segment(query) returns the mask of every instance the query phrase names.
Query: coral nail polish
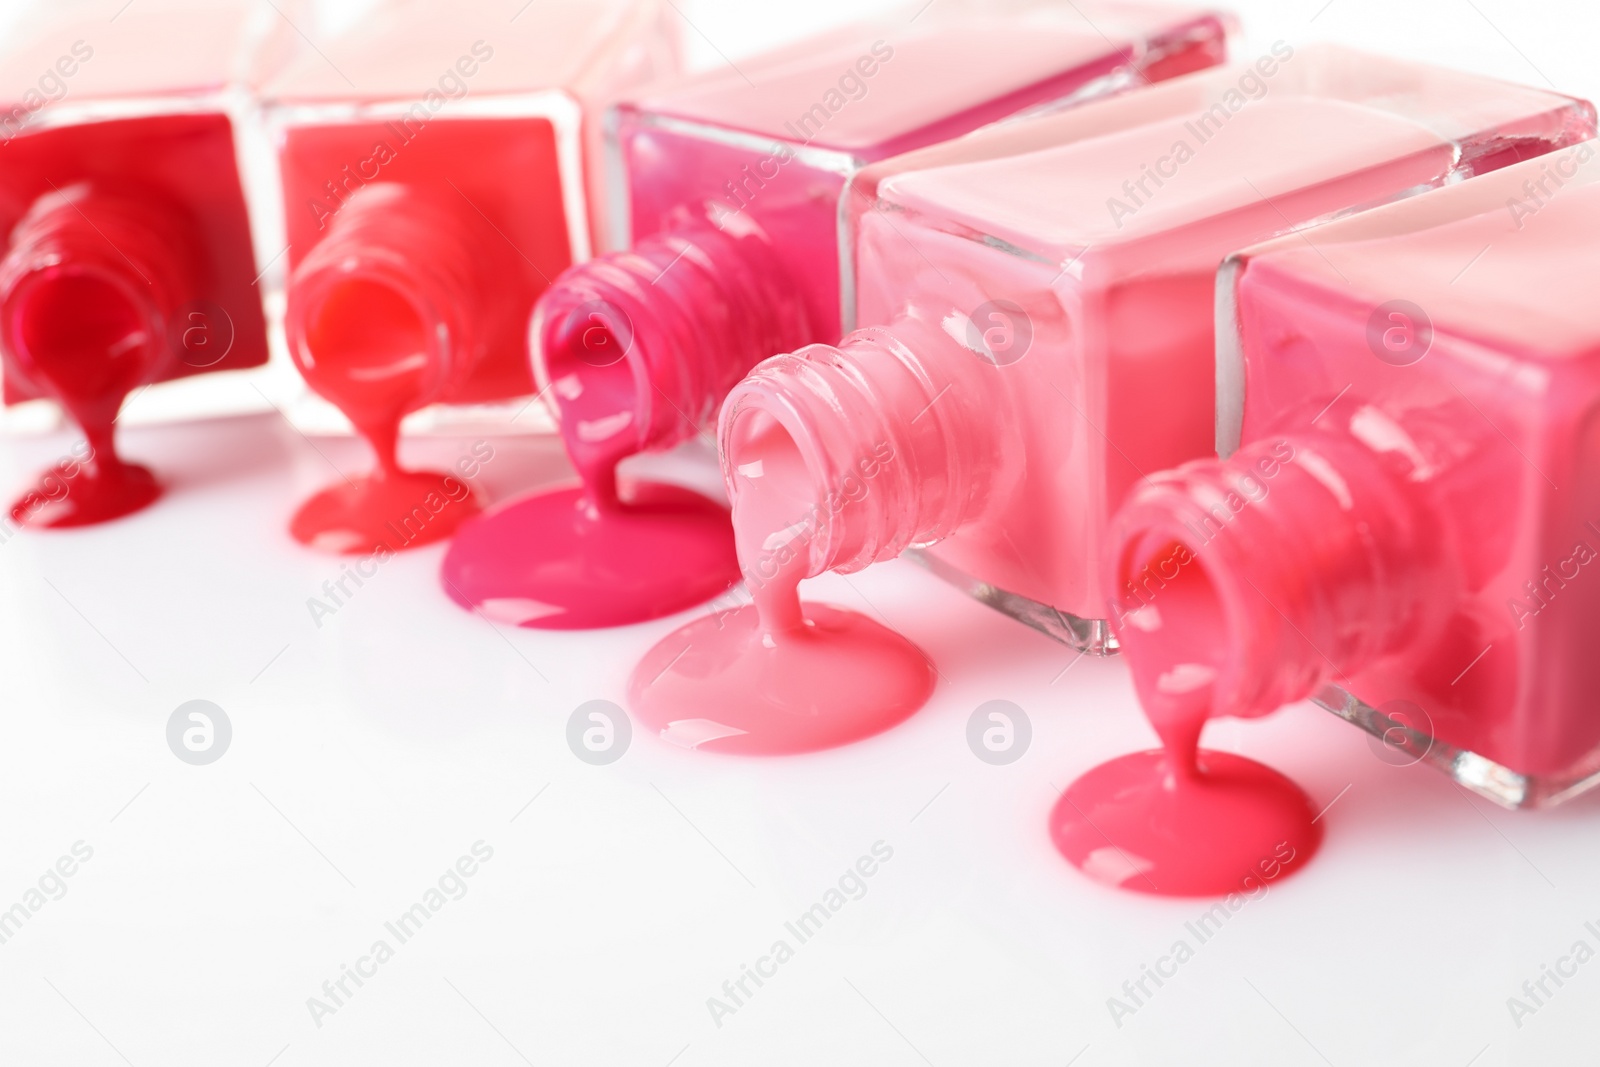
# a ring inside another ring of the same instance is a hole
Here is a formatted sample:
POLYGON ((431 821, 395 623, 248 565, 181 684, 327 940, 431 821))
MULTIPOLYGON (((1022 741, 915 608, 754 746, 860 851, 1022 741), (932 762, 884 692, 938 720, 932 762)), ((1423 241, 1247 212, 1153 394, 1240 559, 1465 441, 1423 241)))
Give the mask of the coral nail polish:
POLYGON ((862 322, 873 323, 836 346, 817 345, 767 361, 733 389, 722 411, 720 435, 743 571, 768 599, 759 624, 668 638, 667 648, 696 638, 679 667, 662 667, 656 652, 635 675, 635 709, 652 725, 766 704, 851 713, 850 691, 819 670, 789 690, 743 688, 744 661, 784 642, 784 623, 799 614, 798 580, 830 570, 852 572, 920 546, 934 566, 989 602, 1087 650, 1106 646, 1104 565, 1109 514, 1140 475, 1212 452, 1213 310, 1216 271, 1229 252, 1304 224, 1414 193, 1589 135, 1594 113, 1567 97, 1336 49, 1293 50, 1283 45, 1252 65, 1199 73, 1064 113, 1001 126, 864 172, 852 206, 862 322), (772 479, 766 461, 776 434, 805 472, 772 479))
POLYGON ((586 628, 639 622, 690 608, 726 591, 738 578, 736 553, 724 508, 685 490, 616 477, 617 463, 639 453, 668 449, 701 432, 730 388, 761 358, 811 342, 837 339, 854 280, 841 272, 839 210, 849 177, 867 163, 945 140, 1024 110, 1063 106, 1220 62, 1228 28, 1220 16, 1112 4, 1069 7, 1032 0, 1003 4, 943 3, 842 31, 643 95, 615 112, 613 144, 628 194, 616 231, 632 233, 634 247, 572 269, 541 299, 532 331, 536 369, 559 413, 561 433, 582 484, 511 502, 461 531, 443 567, 452 597, 499 620, 535 627, 586 628))
POLYGON ((0 345, 7 405, 44 398, 55 401, 83 429, 87 443, 77 460, 50 471, 10 509, 13 522, 41 527, 72 527, 112 520, 145 508, 162 490, 153 473, 118 456, 113 429, 126 397, 148 386, 207 373, 259 366, 267 361, 266 331, 255 281, 257 270, 240 170, 239 127, 246 121, 245 91, 283 57, 289 28, 278 14, 251 3, 148 0, 129 10, 116 3, 68 2, 23 20, 0 60, 0 224, 8 236, 0 263, 0 345))
POLYGON ((1549 806, 1600 784, 1600 729, 1589 704, 1597 669, 1590 645, 1600 618, 1600 541, 1600 328, 1588 311, 1600 264, 1600 143, 1589 143, 1317 230, 1306 242, 1277 240, 1231 258, 1219 283, 1218 440, 1225 459, 1197 462, 1154 477, 1135 489, 1115 521, 1113 595, 1129 663, 1144 693, 1151 677, 1177 669, 1209 673, 1215 682, 1196 716, 1258 716, 1308 698, 1371 732, 1377 755, 1396 765, 1426 762, 1509 808, 1549 806))
POLYGON ((535 299, 565 267, 589 254, 602 198, 599 111, 617 92, 676 67, 676 48, 663 5, 650 0, 433 3, 397 0, 356 31, 291 68, 267 87, 268 124, 278 154, 287 266, 283 327, 289 354, 311 389, 338 408, 375 449, 376 471, 333 487, 304 504, 290 526, 297 540, 327 551, 355 554, 400 550, 441 540, 480 508, 475 494, 455 476, 403 470, 395 457, 402 418, 426 408, 475 406, 508 422, 533 394, 525 329, 535 299))

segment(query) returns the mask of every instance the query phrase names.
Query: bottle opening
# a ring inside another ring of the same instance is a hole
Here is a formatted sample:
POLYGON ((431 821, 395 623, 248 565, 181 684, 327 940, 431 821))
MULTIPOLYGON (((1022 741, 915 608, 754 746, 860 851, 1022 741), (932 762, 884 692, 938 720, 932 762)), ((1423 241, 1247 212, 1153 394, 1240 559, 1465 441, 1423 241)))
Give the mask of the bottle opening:
POLYGON ((1143 697, 1180 697, 1219 683, 1231 659, 1231 633, 1226 608, 1215 582, 1192 547, 1174 538, 1156 538, 1128 548, 1119 568, 1116 612, 1122 646, 1143 697))
POLYGON ((425 318, 410 298, 388 283, 368 278, 353 277, 330 283, 312 303, 304 327, 301 356, 302 369, 320 392, 337 395, 339 403, 359 403, 361 407, 408 408, 425 396, 431 379, 436 377, 430 333, 425 318))
POLYGON ((626 314, 602 301, 592 300, 573 308, 556 312, 557 316, 533 341, 541 360, 541 374, 546 378, 559 413, 564 438, 575 461, 582 467, 598 463, 613 464, 641 449, 650 405, 642 398, 641 369, 634 358, 633 338, 626 314))
POLYGON ((816 543, 822 535, 824 516, 814 477, 794 436, 772 414, 753 410, 737 418, 730 426, 728 455, 730 486, 735 508, 735 529, 742 569, 752 587, 771 582, 796 570, 795 580, 808 576, 816 543))
POLYGON ((40 273, 25 283, 11 312, 14 348, 25 363, 41 371, 64 391, 79 396, 131 390, 147 377, 161 354, 162 335, 147 311, 122 284, 88 271, 68 270, 40 273))

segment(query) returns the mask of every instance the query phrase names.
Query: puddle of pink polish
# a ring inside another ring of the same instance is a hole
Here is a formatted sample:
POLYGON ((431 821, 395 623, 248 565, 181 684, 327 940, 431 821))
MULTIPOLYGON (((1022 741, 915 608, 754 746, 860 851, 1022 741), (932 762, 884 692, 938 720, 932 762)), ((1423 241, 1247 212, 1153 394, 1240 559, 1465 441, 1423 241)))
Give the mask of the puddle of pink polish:
POLYGON ((1087 772, 1065 791, 1049 819, 1053 842, 1068 860, 1092 878, 1118 888, 1164 896, 1203 897, 1250 894, 1300 868, 1316 854, 1322 830, 1308 796, 1292 781, 1273 769, 1244 757, 1198 747, 1204 726, 1215 712, 1216 655, 1206 647, 1215 635, 1161 621, 1188 617, 1182 598, 1204 595, 1204 585, 1182 580, 1162 590, 1154 607, 1142 609, 1124 644, 1143 708, 1164 747, 1116 758, 1087 772))
POLYGON ((582 483, 514 500, 474 520, 458 532, 440 572, 446 591, 456 602, 500 622, 541 629, 591 629, 633 624, 678 613, 717 597, 738 582, 738 563, 727 509, 700 494, 671 485, 617 480, 616 464, 638 451, 630 367, 622 363, 558 381, 551 387, 561 411, 561 434, 582 483))
POLYGON ((630 681, 631 710, 644 725, 671 743, 694 749, 744 755, 799 754, 847 745, 888 730, 917 712, 932 695, 936 674, 926 656, 905 638, 858 613, 800 601, 798 586, 809 572, 809 543, 819 524, 810 479, 790 437, 775 425, 739 449, 734 524, 739 561, 752 595, 752 605, 707 616, 669 635, 645 656, 630 681))

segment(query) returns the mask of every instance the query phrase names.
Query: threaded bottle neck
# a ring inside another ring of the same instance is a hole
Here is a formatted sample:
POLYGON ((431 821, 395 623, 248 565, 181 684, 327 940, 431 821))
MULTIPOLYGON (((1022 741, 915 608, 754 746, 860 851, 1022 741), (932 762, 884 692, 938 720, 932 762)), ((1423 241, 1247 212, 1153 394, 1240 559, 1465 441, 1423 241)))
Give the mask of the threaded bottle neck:
POLYGON ((798 458, 790 467, 803 485, 786 487, 784 495, 805 502, 804 521, 810 524, 809 577, 831 570, 850 572, 897 556, 908 547, 930 544, 949 536, 978 512, 986 498, 995 420, 984 416, 987 391, 982 362, 935 327, 903 319, 889 327, 860 330, 836 347, 816 345, 762 363, 728 395, 720 421, 721 452, 739 526, 742 496, 773 491, 761 483, 768 464, 752 460, 770 447, 774 431, 780 431, 798 458))
POLYGON ((291 355, 311 387, 335 404, 378 445, 381 459, 386 447, 375 438, 391 436, 388 425, 432 402, 465 380, 482 354, 481 324, 486 317, 483 256, 490 246, 481 215, 459 197, 391 181, 364 186, 351 196, 321 241, 296 267, 291 277, 286 325, 291 355))
POLYGON ((1215 694, 1214 714, 1256 716, 1310 696, 1329 681, 1342 681, 1416 640, 1436 622, 1444 571, 1439 557, 1441 536, 1433 513, 1397 465, 1341 431, 1295 435, 1256 442, 1226 461, 1201 461, 1149 479, 1137 486, 1114 520, 1111 541, 1112 619, 1141 687, 1166 679, 1172 685, 1212 683, 1215 694))
POLYGON ((735 236, 707 226, 654 235, 639 242, 633 250, 605 255, 568 270, 539 301, 533 327, 534 362, 541 389, 551 386, 564 422, 583 421, 589 429, 565 431, 569 444, 580 438, 601 441, 616 460, 639 451, 666 449, 697 434, 713 420, 725 395, 757 362, 777 352, 790 351, 813 338, 804 306, 767 238, 757 233, 735 236))
POLYGON ((108 440, 90 442, 96 451, 110 457, 109 427, 127 393, 160 376, 176 359, 167 330, 180 308, 198 293, 198 245, 191 219, 174 205, 154 193, 109 190, 83 182, 40 197, 12 233, 11 245, 0 266, 0 340, 12 370, 34 387, 57 398, 86 430, 101 424, 108 440))

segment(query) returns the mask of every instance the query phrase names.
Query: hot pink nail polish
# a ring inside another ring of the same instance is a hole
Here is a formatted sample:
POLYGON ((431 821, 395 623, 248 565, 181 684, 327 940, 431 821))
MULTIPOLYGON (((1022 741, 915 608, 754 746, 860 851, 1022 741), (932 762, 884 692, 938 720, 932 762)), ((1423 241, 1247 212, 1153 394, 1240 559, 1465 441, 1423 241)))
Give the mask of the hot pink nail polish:
POLYGON ((982 598, 1086 649, 1104 646, 1106 528, 1110 513, 1140 475, 1212 452, 1213 294, 1218 265, 1231 251, 1305 223, 1398 198, 1568 141, 1593 129, 1592 110, 1565 97, 1336 49, 1292 50, 1282 45, 1254 65, 1201 73, 1058 115, 1004 125, 863 173, 854 207, 861 321, 874 324, 835 346, 817 345, 765 362, 732 391, 722 411, 721 441, 743 571, 766 598, 762 625, 668 638, 668 647, 694 636, 693 666, 653 675, 657 654, 635 676, 635 708, 654 726, 701 709, 760 703, 828 708, 837 684, 819 670, 788 692, 738 689, 743 656, 765 655, 744 631, 782 645, 778 620, 796 617, 798 579, 832 570, 852 572, 916 547, 982 598), (771 478, 765 458, 776 450, 794 454, 804 474, 771 478))
POLYGON ((81 426, 88 441, 80 460, 49 472, 10 509, 14 522, 65 528, 107 521, 138 511, 158 498, 162 489, 150 470, 124 461, 115 452, 114 423, 127 396, 149 385, 206 373, 260 366, 269 358, 250 227, 238 160, 243 93, 283 56, 288 26, 247 3, 151 0, 122 11, 123 4, 88 2, 49 8, 20 23, 0 58, 0 228, 8 237, 0 264, 0 338, 6 404, 52 398, 81 426))
POLYGON ((617 110, 613 143, 629 192, 616 230, 633 234, 635 247, 571 270, 542 299, 533 329, 536 367, 559 413, 564 442, 584 484, 515 501, 462 531, 444 564, 445 585, 461 604, 520 625, 559 628, 619 625, 667 615, 703 603, 737 582, 737 558, 724 509, 690 493, 616 478, 617 463, 640 452, 669 449, 698 433, 743 374, 768 355, 841 335, 842 301, 852 302, 853 279, 841 274, 839 210, 848 178, 869 162, 947 139, 1024 110, 1067 105, 1214 64, 1222 59, 1227 28, 1220 16, 1111 5, 1062 6, 1030 0, 1004 7, 959 3, 907 8, 893 19, 851 28, 651 93, 617 110))
POLYGON ((1215 688, 1197 715, 1257 716, 1308 698, 1375 734, 1374 748, 1393 763, 1431 762, 1462 784, 1510 807, 1551 805, 1600 783, 1600 731, 1588 699, 1598 671, 1590 646, 1600 614, 1600 589, 1589 569, 1600 559, 1600 470, 1596 416, 1600 409, 1600 329, 1588 313, 1600 230, 1600 143, 1589 143, 1319 230, 1306 241, 1278 240, 1232 257, 1220 283, 1219 446, 1227 459, 1195 463, 1147 481, 1134 492, 1116 520, 1114 593, 1129 662, 1141 683, 1182 661, 1212 673, 1215 688), (1194 590, 1189 602, 1169 611, 1169 593, 1180 586, 1194 590), (1162 574, 1160 561, 1179 550, 1188 561, 1162 574))
POLYGON ((268 116, 280 166, 288 268, 284 329, 290 355, 311 388, 342 411, 378 453, 377 471, 323 492, 303 506, 290 527, 299 541, 339 553, 393 551, 441 540, 480 507, 470 488, 453 476, 402 471, 396 459, 401 418, 432 405, 498 405, 507 412, 526 407, 533 391, 525 331, 536 297, 575 259, 587 258, 595 236, 591 218, 602 218, 600 111, 617 93, 676 65, 668 8, 652 0, 606 0, 584 4, 483 0, 445 5, 402 0, 290 69, 268 86, 268 116))

